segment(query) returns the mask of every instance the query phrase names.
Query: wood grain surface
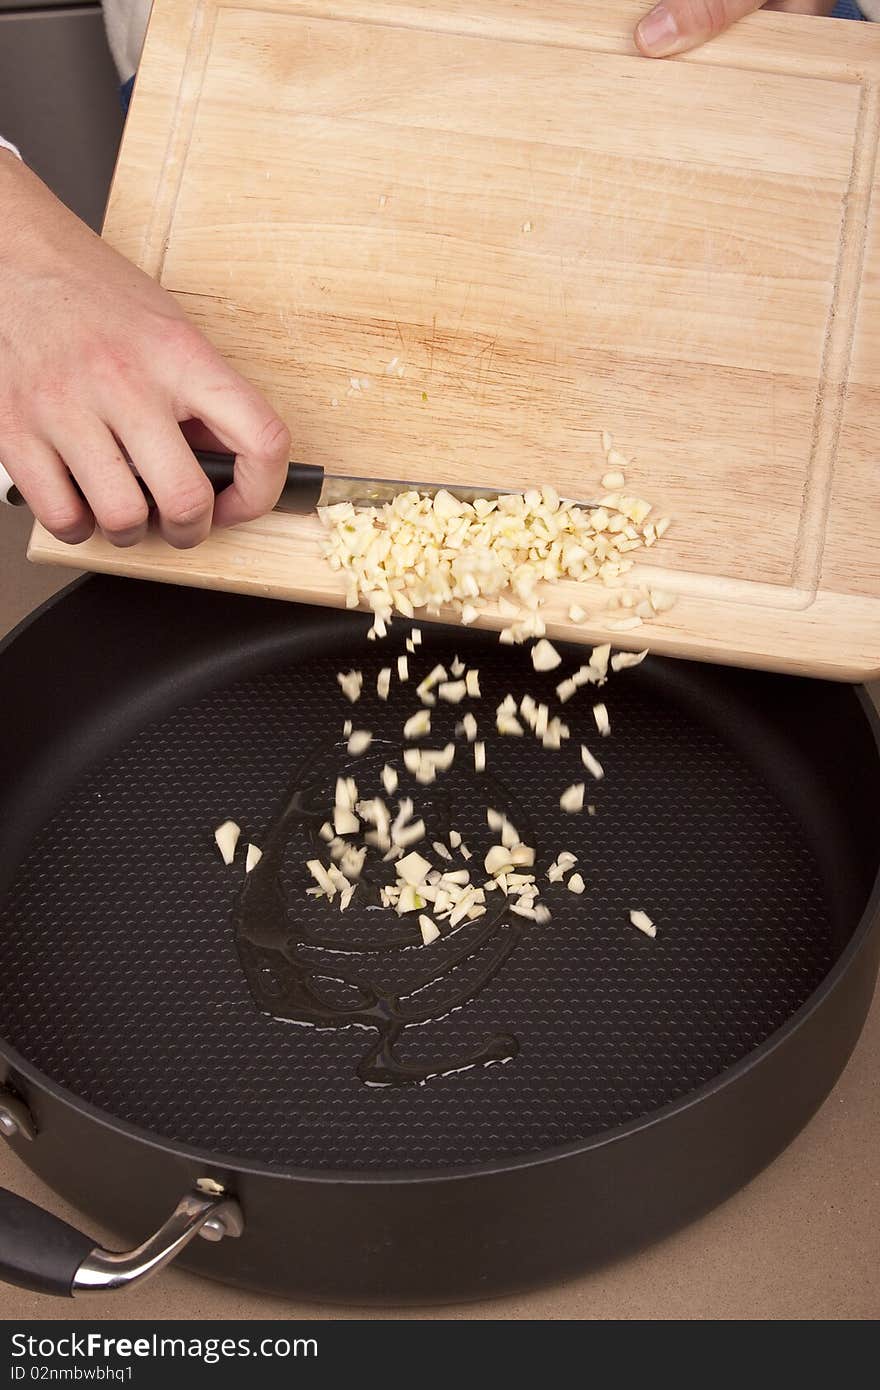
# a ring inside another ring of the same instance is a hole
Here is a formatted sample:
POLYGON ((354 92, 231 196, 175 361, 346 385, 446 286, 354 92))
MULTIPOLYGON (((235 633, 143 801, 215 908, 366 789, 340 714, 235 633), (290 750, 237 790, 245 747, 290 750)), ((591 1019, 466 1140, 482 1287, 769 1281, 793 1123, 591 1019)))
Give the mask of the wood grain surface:
MULTIPOLYGON (((682 596, 669 614, 619 641, 682 655, 858 680, 880 670, 880 232, 875 202, 880 98, 880 34, 871 26, 760 13, 688 59, 654 64, 635 55, 630 34, 643 5, 626 0, 591 6, 580 0, 421 0, 157 0, 106 219, 106 238, 173 291, 212 340, 265 391, 292 428, 297 458, 365 476, 424 478, 510 487, 551 480, 565 495, 591 495, 603 470, 598 434, 607 429, 631 461, 627 486, 675 520, 643 577, 682 596), (368 379, 369 389, 351 392, 351 376, 368 379)), ((119 552, 99 538, 70 549, 36 527, 29 552, 33 560, 339 605, 343 588, 321 558, 318 521, 273 515, 178 554, 156 539, 119 552)), ((552 598, 551 632, 587 641, 608 632, 601 614, 575 629, 566 617, 571 585, 552 598)))

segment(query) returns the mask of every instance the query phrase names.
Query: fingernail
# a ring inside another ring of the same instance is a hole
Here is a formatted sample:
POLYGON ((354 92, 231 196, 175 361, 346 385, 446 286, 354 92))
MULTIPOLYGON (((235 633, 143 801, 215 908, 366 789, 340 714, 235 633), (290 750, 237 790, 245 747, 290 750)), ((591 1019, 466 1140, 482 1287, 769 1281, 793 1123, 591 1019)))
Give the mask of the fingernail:
POLYGON ((679 32, 674 16, 664 4, 659 4, 646 15, 637 26, 637 36, 642 48, 657 56, 662 56, 674 50, 679 40, 679 32))

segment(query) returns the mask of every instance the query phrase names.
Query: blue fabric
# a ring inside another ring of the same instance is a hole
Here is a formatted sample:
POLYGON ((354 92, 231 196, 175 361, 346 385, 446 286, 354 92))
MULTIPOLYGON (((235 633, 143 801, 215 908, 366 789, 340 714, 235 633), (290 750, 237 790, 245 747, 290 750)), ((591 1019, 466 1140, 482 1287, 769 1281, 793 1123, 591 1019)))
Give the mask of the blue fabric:
POLYGON ((860 20, 864 20, 865 16, 862 14, 854 0, 838 0, 832 13, 834 17, 842 19, 860 20))
POLYGON ((124 114, 128 113, 132 93, 135 80, 133 75, 129 80, 120 87, 120 101, 124 114))

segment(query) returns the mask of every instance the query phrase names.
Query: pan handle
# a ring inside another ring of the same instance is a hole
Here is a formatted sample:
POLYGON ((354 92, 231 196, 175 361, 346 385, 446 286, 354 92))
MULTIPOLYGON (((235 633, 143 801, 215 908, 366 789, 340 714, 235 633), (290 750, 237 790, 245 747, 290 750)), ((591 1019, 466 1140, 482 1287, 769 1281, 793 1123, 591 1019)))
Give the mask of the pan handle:
POLYGON ((215 1182, 205 1179, 181 1199, 171 1216, 151 1237, 131 1251, 119 1252, 104 1250, 75 1228, 14 1193, 0 1189, 0 1280, 38 1292, 65 1297, 123 1289, 142 1281, 164 1267, 198 1234, 215 1241, 227 1236, 236 1237, 243 1232, 243 1219, 238 1203, 215 1182))

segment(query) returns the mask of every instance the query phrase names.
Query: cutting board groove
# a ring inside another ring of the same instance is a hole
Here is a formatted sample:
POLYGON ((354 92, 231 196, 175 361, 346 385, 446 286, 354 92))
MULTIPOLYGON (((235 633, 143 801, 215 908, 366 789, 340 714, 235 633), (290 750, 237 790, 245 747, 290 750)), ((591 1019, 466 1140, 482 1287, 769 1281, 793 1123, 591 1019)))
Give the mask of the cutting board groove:
POLYGON ((792 578, 794 587, 810 591, 807 602, 811 601, 819 584, 834 465, 839 443, 865 257, 868 218, 877 167, 877 150, 880 137, 880 84, 863 83, 853 149, 852 173, 844 202, 841 237, 817 394, 813 439, 799 532, 796 542, 792 578))

